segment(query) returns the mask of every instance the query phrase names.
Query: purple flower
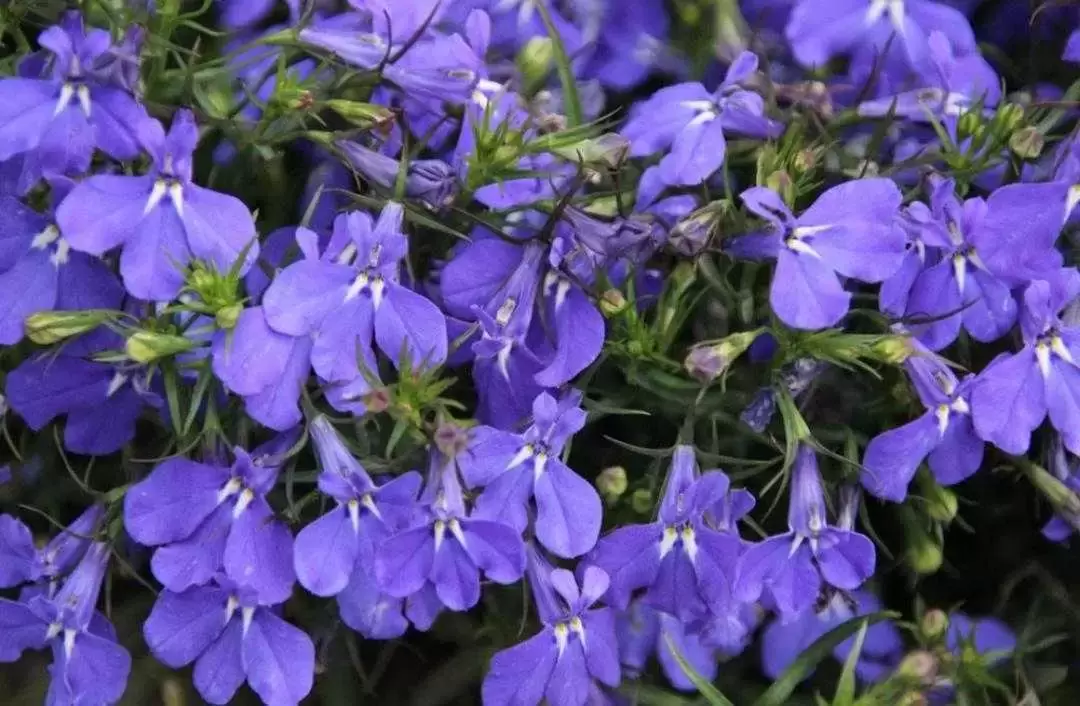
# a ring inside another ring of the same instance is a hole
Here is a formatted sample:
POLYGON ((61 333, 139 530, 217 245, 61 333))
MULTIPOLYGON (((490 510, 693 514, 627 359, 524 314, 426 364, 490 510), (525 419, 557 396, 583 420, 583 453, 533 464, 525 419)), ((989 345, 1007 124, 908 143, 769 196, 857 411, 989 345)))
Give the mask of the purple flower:
POLYGON ((972 387, 971 402, 975 429, 979 436, 1011 454, 1027 453, 1031 434, 1048 415, 1052 425, 1060 434, 1065 447, 1074 453, 1080 453, 1080 370, 1076 367, 1080 358, 1080 330, 1068 324, 1061 316, 1062 310, 1080 294, 1080 275, 1074 267, 1060 270, 1047 279, 1033 282, 1023 291, 1024 310, 1021 321, 1024 346, 1018 353, 998 355, 977 377, 972 387))
POLYGON ((57 580, 70 570, 83 555, 104 514, 102 505, 95 504, 82 513, 71 525, 49 541, 44 547, 38 548, 28 527, 15 517, 8 515, 0 515, 0 587, 7 588, 29 583, 43 583, 47 595, 52 596, 55 592, 57 580))
POLYGON ((975 376, 968 375, 961 382, 940 358, 928 352, 909 359, 904 365, 927 412, 914 421, 883 433, 872 439, 866 448, 861 479, 863 486, 875 496, 900 503, 907 495, 907 487, 921 463, 929 457, 929 467, 940 484, 949 485, 962 481, 979 469, 983 458, 983 441, 976 435, 972 420, 970 393, 975 376))
POLYGON ((704 644, 699 636, 689 632, 681 621, 671 615, 657 611, 639 600, 631 603, 628 609, 619 613, 616 626, 619 643, 620 660, 625 676, 636 679, 643 673, 650 655, 655 654, 668 681, 677 689, 690 692, 695 690, 694 684, 679 664, 672 650, 672 644, 681 657, 691 664, 696 672, 710 682, 714 681, 717 673, 717 656, 714 648, 704 644))
POLYGON ((482 696, 485 706, 535 706, 544 701, 552 706, 585 706, 596 682, 613 687, 621 682, 615 615, 611 608, 593 608, 609 586, 605 571, 594 566, 584 567, 580 584, 569 570, 553 568, 532 549, 530 553, 529 577, 538 612, 544 626, 541 632, 524 642, 495 654, 482 686, 482 696))
POLYGON ((580 395, 575 390, 558 402, 545 392, 533 402, 533 422, 521 435, 481 425, 471 431, 468 446, 457 458, 466 487, 484 489, 476 501, 474 516, 507 524, 521 532, 528 526, 530 513, 529 499, 535 499, 536 511, 534 531, 539 542, 556 555, 565 558, 581 556, 595 545, 600 529, 602 514, 601 502, 595 488, 563 463, 559 457, 570 437, 584 426, 586 413, 579 407, 580 395))
POLYGON ((83 173, 89 168, 94 149, 98 148, 119 160, 133 159, 140 153, 136 133, 149 116, 125 86, 118 83, 111 74, 111 41, 108 31, 100 29, 85 30, 81 13, 69 11, 60 24, 47 28, 38 36, 38 42, 49 54, 41 78, 22 76, 0 80, 0 162, 26 152, 38 169, 48 173, 83 173))
POLYGON ((902 264, 905 248, 904 233, 896 224, 902 196, 893 181, 881 178, 869 178, 847 182, 826 190, 809 209, 796 218, 776 193, 765 187, 753 187, 739 195, 748 209, 767 222, 765 231, 737 238, 727 249, 732 256, 755 259, 776 258, 777 263, 770 292, 770 304, 780 320, 793 328, 818 329, 836 325, 848 311, 851 294, 845 290, 839 275, 865 282, 879 282, 891 276, 902 264))
POLYGON ((454 466, 433 460, 432 474, 424 499, 429 502, 416 513, 408 528, 383 541, 376 551, 375 572, 380 588, 390 596, 405 598, 432 587, 439 602, 454 611, 465 611, 476 605, 480 597, 480 573, 496 583, 511 584, 520 579, 525 567, 524 547, 518 532, 509 525, 483 518, 469 516, 454 466))
MULTIPOLYGON (((52 310, 118 309, 125 293, 111 271, 99 258, 72 250, 60 230, 45 216, 27 207, 15 197, 0 195, 0 209, 5 215, 6 222, 0 233, 0 344, 11 345, 23 339, 25 319, 33 313, 52 310)), ((67 191, 67 185, 61 179, 52 179, 53 198, 67 191)))
POLYGON ((233 267, 244 248, 248 248, 241 272, 246 272, 258 257, 258 245, 251 211, 237 198, 197 186, 192 181, 192 157, 199 135, 190 110, 177 111, 168 135, 157 121, 148 120, 141 125, 140 139, 154 162, 150 173, 144 176, 94 175, 77 185, 57 208, 57 224, 72 248, 98 256, 122 244, 120 270, 126 289, 137 298, 166 302, 177 295, 185 280, 182 268, 195 257, 212 263, 222 273, 233 267))
POLYGON ((311 336, 290 336, 276 332, 267 324, 264 307, 259 306, 243 310, 231 332, 219 331, 214 337, 211 349, 213 372, 228 390, 243 397, 247 414, 255 420, 276 431, 286 431, 303 421, 298 400, 310 374, 311 336))
POLYGON ((0 641, 0 662, 16 661, 24 650, 50 647, 53 654, 52 677, 46 704, 116 704, 124 693, 131 665, 130 654, 116 642, 115 632, 109 622, 95 610, 109 555, 108 546, 96 541, 91 546, 55 596, 33 595, 24 603, 0 598, 0 622, 4 627, 4 639, 0 641))
MULTIPOLYGON (((762 637, 761 650, 763 672, 771 679, 777 679, 799 655, 818 639, 831 630, 856 617, 870 614, 881 610, 881 604, 875 595, 865 590, 857 590, 847 596, 840 592, 834 593, 821 610, 809 609, 789 623, 777 618, 765 630, 762 637)), ((854 672, 861 680, 869 682, 879 681, 889 675, 899 662, 903 652, 903 643, 899 630, 892 622, 883 621, 872 625, 868 628, 854 672)), ((833 657, 843 664, 853 648, 854 637, 842 642, 833 649, 833 657)))
POLYGON ((788 524, 789 532, 769 538, 750 547, 739 558, 734 585, 735 598, 744 601, 755 601, 767 589, 784 622, 796 619, 815 603, 824 584, 840 590, 855 590, 873 574, 875 563, 874 545, 867 537, 854 531, 846 518, 836 527, 827 524, 825 499, 815 453, 811 447, 800 443, 792 471, 788 524))
POLYGON ((974 54, 978 52, 974 34, 964 15, 956 9, 935 0, 799 0, 794 6, 785 32, 795 58, 805 66, 823 66, 834 56, 862 51, 872 56, 888 50, 887 62, 898 61, 911 68, 920 69, 929 61, 928 35, 933 30, 940 31, 960 55, 974 54))
POLYGON ((234 449, 235 460, 231 468, 174 458, 157 465, 147 477, 129 488, 124 501, 124 526, 130 536, 141 545, 156 548, 150 565, 155 577, 169 590, 177 592, 206 583, 223 569, 228 578, 251 593, 260 604, 273 605, 289 598, 296 577, 292 566, 293 538, 287 526, 275 517, 264 496, 273 489, 282 461, 281 455, 295 440, 295 434, 283 435, 249 453, 239 447, 234 449))
POLYGON ((636 105, 620 133, 631 142, 630 156, 645 156, 671 148, 655 169, 662 184, 691 186, 699 184, 716 172, 723 164, 726 148, 726 131, 762 138, 779 136, 781 126, 764 116, 764 102, 760 95, 739 87, 757 71, 758 59, 753 53, 743 52, 732 64, 718 89, 711 94, 701 83, 684 83, 661 89, 649 99, 636 105))
POLYGON ((731 582, 742 545, 739 535, 720 531, 706 522, 706 515, 726 499, 729 489, 728 477, 720 471, 711 471, 699 476, 692 446, 681 445, 676 447, 668 475, 657 521, 646 525, 629 525, 616 529, 604 537, 589 556, 589 561, 604 570, 612 580, 607 599, 616 608, 626 609, 635 590, 644 588, 643 603, 657 610, 674 616, 682 622, 704 621, 714 611, 725 615, 736 610, 730 594, 731 582))
POLYGON ((266 705, 298 705, 311 691, 315 669, 315 650, 312 641, 304 632, 282 619, 274 608, 263 605, 252 596, 224 581, 206 586, 193 587, 181 592, 167 590, 160 592, 142 632, 153 655, 164 664, 175 669, 194 663, 194 684, 200 695, 211 704, 228 704, 245 680, 266 705))
POLYGON ((310 430, 320 462, 319 489, 335 501, 337 506, 301 530, 296 539, 293 559, 298 581, 310 592, 319 596, 337 596, 344 621, 366 636, 384 639, 402 634, 406 625, 401 613, 401 600, 382 595, 372 579, 377 546, 394 532, 406 526, 416 508, 416 498, 421 482, 419 474, 410 471, 377 487, 364 469, 345 447, 341 439, 325 417, 320 415, 311 422, 310 430), (382 605, 378 615, 374 609, 382 605))
POLYGON ((1060 184, 1013 184, 994 191, 986 201, 976 198, 961 202, 956 196, 951 178, 932 181, 930 208, 916 202, 905 211, 904 227, 914 235, 915 247, 897 276, 901 282, 887 284, 889 308, 897 311, 902 305, 910 328, 929 349, 940 350, 954 341, 962 325, 977 341, 990 342, 1012 329, 1018 312, 1011 288, 1045 276, 1061 266, 1061 256, 1054 246, 1066 215, 1067 186, 1060 184), (918 258, 921 268, 915 266, 912 257, 918 258))
POLYGON ((92 334, 69 344, 58 354, 43 354, 29 358, 7 376, 5 393, 11 408, 36 432, 60 415, 68 417, 63 440, 65 448, 77 454, 105 455, 119 450, 134 437, 135 424, 147 406, 159 407, 162 401, 150 388, 147 370, 136 366, 110 364, 93 360, 92 355, 116 346, 111 332, 101 332, 106 335, 92 334))
POLYGON ((488 424, 509 429, 528 414, 533 401, 541 391, 558 387, 582 372, 598 357, 604 343, 605 327, 601 314, 583 290, 561 269, 545 268, 545 258, 562 266, 562 258, 546 251, 538 241, 527 240, 521 247, 491 236, 480 237, 457 254, 440 272, 440 291, 448 313, 464 320, 479 320, 481 339, 472 345, 475 354, 474 375, 480 399, 478 418, 488 424))
POLYGON ((857 108, 860 115, 873 117, 898 116, 915 122, 930 123, 935 119, 954 120, 979 102, 985 108, 993 108, 1001 98, 999 77, 979 53, 956 57, 951 46, 943 33, 932 31, 928 39, 929 58, 934 69, 924 86, 860 103, 857 108))
POLYGON ((445 360, 448 348, 445 317, 429 300, 399 283, 401 265, 408 252, 408 240, 402 232, 403 206, 388 202, 374 225, 367 214, 356 212, 340 215, 335 221, 332 240, 345 245, 333 259, 326 254, 320 259, 309 257, 286 268, 275 279, 264 295, 263 305, 267 323, 277 332, 293 336, 315 335, 310 358, 316 372, 328 382, 350 382, 361 376, 356 360, 362 357, 368 370, 377 370, 372 349, 372 338, 395 366, 399 366, 406 354, 414 370, 439 365, 445 360))

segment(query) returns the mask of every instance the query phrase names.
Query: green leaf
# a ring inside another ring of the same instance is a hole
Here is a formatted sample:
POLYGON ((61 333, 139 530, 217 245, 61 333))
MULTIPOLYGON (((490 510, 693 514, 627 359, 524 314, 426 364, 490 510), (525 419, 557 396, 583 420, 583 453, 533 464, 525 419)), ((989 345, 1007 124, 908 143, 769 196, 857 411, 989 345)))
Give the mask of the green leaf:
POLYGON ((712 706, 734 706, 733 702, 729 700, 707 680, 694 669, 692 665, 681 655, 670 636, 665 635, 665 640, 668 647, 679 666, 705 700, 712 706))
POLYGON ((752 706, 783 706, 789 702, 789 698, 801 682, 818 664, 829 656, 834 648, 862 628, 882 621, 899 618, 899 613, 883 611, 854 618, 842 624, 825 634, 804 651, 800 655, 770 687, 754 702, 752 706))
POLYGON ((583 121, 583 115, 580 98, 577 89, 577 85, 566 49, 552 20, 547 4, 547 0, 540 0, 535 6, 548 33, 552 40, 553 58, 562 88, 568 126, 572 128, 581 125, 583 121))
POLYGON ((856 636, 851 650, 845 662, 843 670, 839 679, 833 701, 833 706, 850 706, 854 703, 856 692, 856 684, 855 669, 858 662, 869 625, 866 621, 862 621, 859 631, 856 636))

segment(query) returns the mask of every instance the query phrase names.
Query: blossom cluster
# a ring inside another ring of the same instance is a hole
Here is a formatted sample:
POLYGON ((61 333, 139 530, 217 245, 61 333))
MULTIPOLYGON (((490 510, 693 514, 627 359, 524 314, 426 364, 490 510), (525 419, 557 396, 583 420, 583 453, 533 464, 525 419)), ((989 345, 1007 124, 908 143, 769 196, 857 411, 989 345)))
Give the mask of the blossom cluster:
POLYGON ((989 693, 1036 699, 1039 649, 1071 655, 1016 617, 971 617, 950 592, 920 583, 945 564, 945 542, 965 528, 959 496, 982 503, 999 469, 1022 478, 1037 503, 1009 496, 1010 516, 1035 521, 1050 552, 1080 530, 1080 279, 1075 250, 1080 152, 1072 106, 1080 84, 1017 83, 1018 70, 976 41, 1053 45, 1053 79, 1080 64, 1076 9, 1049 8, 1025 37, 1004 30, 1025 7, 954 0, 569 0, 226 0, 202 4, 111 0, 67 11, 0 10, 0 44, 18 47, 0 79, 0 416, 6 424, 0 528, 0 663, 48 649, 48 705, 136 702, 142 649, 210 704, 229 704, 245 685, 268 706, 311 703, 328 669, 354 670, 370 692, 360 652, 386 641, 454 638, 463 658, 482 661, 465 698, 491 706, 593 706, 641 703, 639 689, 698 691, 715 704, 719 687, 761 693, 735 665, 753 664, 770 685, 759 703, 782 703, 829 653, 843 670, 833 704, 876 703, 993 703, 989 693), (145 605, 124 632, 115 603, 145 605))

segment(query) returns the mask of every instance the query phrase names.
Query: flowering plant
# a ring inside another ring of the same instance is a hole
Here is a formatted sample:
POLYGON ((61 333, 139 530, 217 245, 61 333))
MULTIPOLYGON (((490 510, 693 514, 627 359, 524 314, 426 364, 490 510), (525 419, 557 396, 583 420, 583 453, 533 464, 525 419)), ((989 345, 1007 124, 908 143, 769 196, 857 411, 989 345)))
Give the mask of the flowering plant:
POLYGON ((996 0, 7 0, 0 14, 0 681, 11 703, 87 706, 121 704, 479 704, 494 706, 1009 704, 1077 702, 1075 533, 1080 532, 1080 281, 1078 266, 1080 12, 1064 3, 996 0))

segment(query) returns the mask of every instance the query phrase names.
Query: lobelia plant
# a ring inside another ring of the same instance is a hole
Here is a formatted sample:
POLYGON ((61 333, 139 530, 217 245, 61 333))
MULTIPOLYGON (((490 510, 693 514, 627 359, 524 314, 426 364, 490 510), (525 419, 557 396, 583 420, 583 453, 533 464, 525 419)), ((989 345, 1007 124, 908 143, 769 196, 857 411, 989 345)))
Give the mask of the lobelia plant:
POLYGON ((506 706, 1051 704, 1077 702, 1074 543, 1080 527, 1080 292, 1076 233, 1080 18, 1075 9, 1010 0, 100 0, 66 3, 13 0, 0 9, 0 598, 0 677, 5 703, 80 706, 260 703, 279 706, 361 703, 506 706))

